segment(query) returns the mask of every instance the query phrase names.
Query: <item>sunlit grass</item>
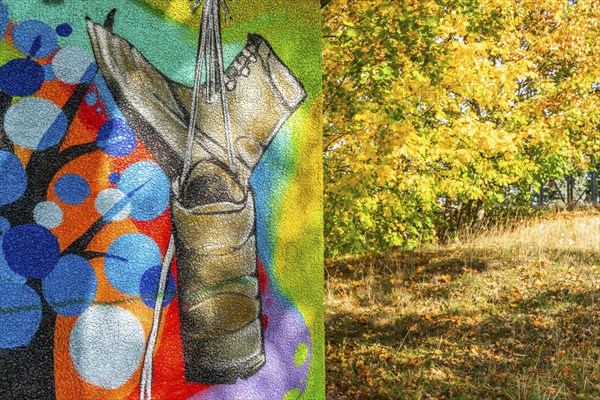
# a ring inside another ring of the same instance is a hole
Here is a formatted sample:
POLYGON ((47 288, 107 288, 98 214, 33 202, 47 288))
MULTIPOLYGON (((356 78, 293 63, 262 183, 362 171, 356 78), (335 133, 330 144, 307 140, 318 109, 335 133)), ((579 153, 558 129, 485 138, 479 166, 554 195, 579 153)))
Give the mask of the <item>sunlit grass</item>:
POLYGON ((423 248, 415 252, 328 261, 327 266, 326 308, 328 395, 335 399, 600 399, 600 213, 588 212, 559 214, 523 223, 513 230, 491 229, 477 236, 463 235, 462 239, 448 246, 423 248))

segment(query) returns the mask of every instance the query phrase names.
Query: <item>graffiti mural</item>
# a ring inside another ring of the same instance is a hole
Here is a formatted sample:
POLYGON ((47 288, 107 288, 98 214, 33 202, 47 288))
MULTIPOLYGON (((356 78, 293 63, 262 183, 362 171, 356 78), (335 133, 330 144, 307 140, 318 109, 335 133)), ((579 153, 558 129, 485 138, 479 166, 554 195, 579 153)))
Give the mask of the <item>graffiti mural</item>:
POLYGON ((232 3, 219 0, 6 1, 0 2, 0 292, 0 397, 8 399, 324 399, 320 142, 320 19, 318 2, 238 0, 232 3))

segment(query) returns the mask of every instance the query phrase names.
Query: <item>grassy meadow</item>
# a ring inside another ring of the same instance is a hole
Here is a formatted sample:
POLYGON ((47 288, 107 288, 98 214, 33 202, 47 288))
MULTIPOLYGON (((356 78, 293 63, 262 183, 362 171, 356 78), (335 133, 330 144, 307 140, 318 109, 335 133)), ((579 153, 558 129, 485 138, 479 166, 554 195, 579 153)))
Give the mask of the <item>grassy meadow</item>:
POLYGON ((413 252, 403 252, 382 256, 369 256, 326 261, 325 309, 328 400, 381 399, 502 399, 517 400, 600 399, 600 213, 596 211, 558 213, 518 223, 511 228, 489 228, 478 234, 465 234, 448 245, 423 247, 413 252))

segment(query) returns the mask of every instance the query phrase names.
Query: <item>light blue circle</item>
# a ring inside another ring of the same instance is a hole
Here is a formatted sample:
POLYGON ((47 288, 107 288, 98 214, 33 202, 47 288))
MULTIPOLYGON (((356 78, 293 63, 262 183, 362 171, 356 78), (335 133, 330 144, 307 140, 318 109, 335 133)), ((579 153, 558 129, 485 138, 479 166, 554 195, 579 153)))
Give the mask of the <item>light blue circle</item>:
POLYGON ((12 35, 15 46, 24 54, 31 57, 40 59, 50 56, 58 46, 58 40, 55 30, 45 23, 37 20, 30 20, 18 24, 14 29, 12 35))
POLYGON ((104 259, 104 271, 110 283, 117 289, 125 294, 134 295, 140 295, 140 285, 142 276, 148 269, 161 264, 161 253, 156 243, 149 237, 145 235, 137 233, 132 233, 121 236, 113 241, 106 253, 104 259))
POLYGON ((9 11, 5 4, 1 2, 0 3, 0 39, 3 38, 6 33, 7 27, 8 29, 10 14, 9 16, 9 11))
POLYGON ((42 287, 43 293, 46 300, 57 313, 64 316, 73 316, 78 315, 85 311, 93 302, 96 296, 97 284, 97 278, 94 270, 90 263, 82 257, 75 255, 65 255, 59 259, 58 263, 50 275, 43 280, 42 287))
POLYGON ((82 48, 73 46, 75 47, 67 47, 63 48, 57 52, 52 61, 53 69, 57 78, 66 83, 71 84, 78 84, 84 81, 89 81, 90 68, 94 66, 94 59, 88 51, 82 48))
POLYGON ((28 344, 38 330, 42 317, 42 308, 41 301, 38 295, 30 286, 10 283, 2 283, 0 286, 0 348, 13 348, 23 346, 28 344))
POLYGON ((34 220, 36 223, 49 229, 56 228, 62 223, 63 219, 63 212, 59 205, 54 202, 45 201, 37 204, 34 209, 34 220))
POLYGON ((70 335, 69 344, 69 352, 75 368, 85 381, 106 389, 115 389, 128 382, 139 367, 143 355, 145 344, 145 337, 144 330, 139 320, 130 312, 118 306, 92 305, 77 320, 70 335))
POLYGON ((127 168, 123 173, 117 187, 130 198, 132 207, 131 214, 131 218, 141 221, 149 221, 161 215, 168 208, 170 197, 170 182, 168 178, 158 165, 152 162, 146 161, 142 161, 134 164, 127 168))
POLYGON ((27 176, 24 166, 15 154, 5 151, 0 150, 0 206, 12 203, 22 197, 25 192, 27 185, 27 176))
POLYGON ((46 99, 28 97, 12 105, 8 110, 6 114, 4 124, 5 130, 8 136, 14 143, 32 150, 44 150, 58 143, 64 136, 66 132, 68 123, 64 114, 60 108, 51 101, 46 99))
POLYGON ((54 186, 55 193, 56 193, 60 200, 68 204, 75 205, 80 204, 88 198, 90 194, 90 187, 87 181, 79 175, 75 174, 67 174, 60 177, 56 182, 54 186))
POLYGON ((131 211, 131 207, 130 200, 124 193, 117 189, 109 188, 100 192, 96 198, 95 202, 95 206, 97 210, 103 217, 105 221, 112 222, 122 220, 128 217, 131 211))

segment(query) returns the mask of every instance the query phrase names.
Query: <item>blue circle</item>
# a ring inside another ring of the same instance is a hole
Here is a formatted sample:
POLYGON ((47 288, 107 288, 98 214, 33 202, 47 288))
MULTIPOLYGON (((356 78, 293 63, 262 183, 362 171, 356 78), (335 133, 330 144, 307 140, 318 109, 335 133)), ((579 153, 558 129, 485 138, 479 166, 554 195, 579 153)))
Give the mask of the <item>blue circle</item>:
POLYGON ((6 232, 3 237, 2 249, 4 254, 5 259, 11 269, 18 274, 27 278, 44 278, 50 274, 54 268, 60 256, 60 249, 58 239, 46 228, 36 224, 27 224, 13 227, 6 232))
POLYGON ((116 184, 120 181, 121 177, 121 174, 117 172, 116 172, 109 174, 109 182, 112 184, 116 184))
POLYGON ((0 236, 0 283, 8 283, 23 284, 28 280, 22 276, 17 274, 12 270, 11 270, 6 261, 3 252, 2 248, 3 236, 0 236))
MULTIPOLYGON (((0 216, 0 238, 9 228, 10 230, 10 222, 5 218, 0 216)), ((1 250, 1 245, 0 248, 1 250)))
POLYGON ((94 92, 88 92, 90 93, 86 94, 85 99, 87 105, 92 106, 96 104, 98 100, 98 97, 96 93, 94 92))
POLYGON ((125 120, 119 119, 111 119, 104 124, 100 129, 97 136, 97 145, 107 154, 114 157, 123 157, 132 153, 136 146, 136 137, 125 120))
POLYGON ((45 75, 44 68, 36 62, 30 59, 13 59, 0 67, 0 90, 13 97, 24 97, 32 95, 39 91, 45 79, 45 75))
POLYGON ((0 348, 12 348, 27 345, 36 333, 40 325, 42 317, 42 307, 40 298, 36 292, 30 287, 26 285, 7 283, 2 283, 0 286, 0 348))
POLYGON ((0 282, 4 282, 6 281, 14 283, 25 283, 26 279, 15 273, 9 268, 3 254, 2 248, 3 234, 10 229, 10 223, 5 217, 0 217, 0 282))
POLYGON ((63 112, 56 104, 49 100, 40 98, 28 97, 19 101, 11 106, 6 113, 4 121, 4 126, 7 136, 15 143, 23 147, 34 150, 44 150, 59 143, 66 133, 68 126, 67 118, 63 112))
MULTIPOLYGON (((161 266, 157 265, 147 270, 142 276, 140 286, 140 294, 144 303, 151 308, 155 307, 156 298, 160 276, 161 266)), ((169 304, 175 296, 176 290, 176 284, 173 275, 169 272, 167 283, 165 290, 163 304, 165 306, 169 304)))
POLYGON ((53 271, 43 280, 42 289, 45 299, 50 305, 59 315, 68 316, 73 316, 81 314, 84 311, 92 304, 95 298, 97 289, 97 279, 95 271, 89 262, 82 257, 75 255, 65 255, 59 259, 57 264, 53 271))
POLYGON ((15 154, 5 151, 0 150, 0 206, 12 203, 22 197, 25 192, 27 185, 27 176, 24 166, 15 154))
POLYGON ((49 56, 55 51, 58 46, 58 42, 55 31, 47 24, 43 22, 35 20, 30 20, 21 23, 16 26, 13 31, 13 41, 16 47, 24 54, 30 57, 37 58, 45 58, 49 56))
POLYGON ((159 216, 167 209, 170 199, 170 182, 168 178, 158 165, 152 162, 142 161, 129 166, 122 175, 117 187, 130 198, 132 207, 131 218, 141 221, 149 221, 159 216))
POLYGON ((56 29, 57 34, 62 37, 66 37, 70 36, 73 31, 73 29, 70 24, 66 23, 64 23, 59 25, 58 25, 56 29))
POLYGON ((68 204, 75 205, 80 204, 88 198, 90 194, 90 187, 87 181, 81 176, 74 174, 67 174, 60 177, 56 182, 54 186, 55 192, 61 201, 68 204))
POLYGON ((44 75, 44 79, 47 81, 51 81, 55 79, 56 77, 55 73, 54 72, 52 64, 45 64, 44 66, 43 64, 44 75))
POLYGON ((143 274, 150 268, 161 264, 161 253, 156 243, 149 237, 145 235, 136 233, 122 235, 112 242, 107 251, 104 258, 104 271, 110 283, 117 289, 125 294, 134 295, 140 295, 140 284, 143 274))
POLYGON ((3 38, 9 25, 9 11, 5 4, 1 2, 0 3, 0 39, 3 38))

